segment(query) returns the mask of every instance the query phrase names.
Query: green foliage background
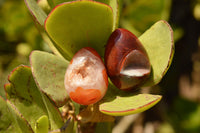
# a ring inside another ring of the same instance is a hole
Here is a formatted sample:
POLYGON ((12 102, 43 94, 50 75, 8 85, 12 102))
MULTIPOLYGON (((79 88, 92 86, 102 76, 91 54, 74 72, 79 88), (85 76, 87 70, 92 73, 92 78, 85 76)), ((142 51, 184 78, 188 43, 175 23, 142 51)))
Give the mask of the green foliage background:
POLYGON ((4 0, 0 2, 0 81, 1 87, 0 91, 1 95, 4 95, 3 86, 5 83, 7 79, 7 75, 9 74, 12 69, 21 64, 29 65, 28 64, 28 57, 31 51, 35 49, 42 49, 40 50, 48 49, 47 45, 42 40, 41 36, 35 26, 30 14, 29 13, 27 9, 23 0, 15 1, 17 0, 4 0))
MULTIPOLYGON (((150 7, 151 1, 147 2, 143 0, 123 0, 124 3, 121 16, 120 26, 127 28, 129 28, 131 24, 136 25, 137 28, 131 30, 136 34, 139 35, 147 29, 152 24, 161 18, 167 19, 173 27, 175 35, 175 44, 176 50, 172 64, 167 74, 164 78, 161 83, 152 89, 150 87, 149 91, 153 93, 159 93, 163 95, 163 100, 155 107, 141 114, 126 130, 127 133, 131 132, 135 129, 137 124, 141 125, 144 131, 148 123, 153 125, 158 124, 159 126, 155 128, 155 132, 162 133, 196 133, 200 132, 200 64, 200 23, 198 13, 198 5, 200 5, 200 0, 172 0, 171 5, 167 5, 168 8, 162 12, 161 17, 153 15, 151 16, 142 16, 149 10, 146 8, 134 8, 139 4, 143 2, 143 7, 150 7), (140 22, 146 22, 151 21, 147 26, 140 22)), ((28 58, 31 51, 35 49, 45 51, 50 51, 49 47, 45 43, 35 26, 30 14, 27 9, 23 0, 1 0, 0 3, 0 95, 5 98, 4 89, 4 84, 7 83, 7 76, 15 67, 21 64, 29 65, 28 58)), ((120 121, 123 118, 119 118, 120 121)), ((135 132, 139 133, 139 131, 135 132)))

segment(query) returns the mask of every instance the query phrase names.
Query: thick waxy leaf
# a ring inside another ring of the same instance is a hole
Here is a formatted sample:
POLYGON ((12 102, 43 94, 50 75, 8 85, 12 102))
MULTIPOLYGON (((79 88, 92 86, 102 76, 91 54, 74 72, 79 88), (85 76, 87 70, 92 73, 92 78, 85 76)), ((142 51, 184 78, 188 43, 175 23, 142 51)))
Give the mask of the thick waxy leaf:
POLYGON ((49 15, 45 22, 45 28, 47 32, 51 38, 56 44, 56 46, 65 58, 70 59, 71 59, 76 52, 80 49, 87 46, 90 47, 94 48, 102 57, 104 53, 104 45, 106 44, 107 40, 111 33, 113 28, 113 15, 111 7, 107 5, 92 1, 76 1, 74 2, 70 2, 61 4, 55 7, 49 15))
POLYGON ((48 133, 49 125, 49 121, 47 116, 45 115, 44 115, 40 117, 37 121, 35 126, 36 132, 37 133, 48 133))
POLYGON ((139 37, 139 39, 143 45, 147 52, 149 57, 152 68, 152 71, 150 77, 145 84, 145 86, 152 86, 160 82, 160 81, 168 69, 171 63, 172 57, 173 59, 174 47, 173 36, 173 32, 169 24, 165 21, 159 21, 156 23, 148 30, 139 37))
POLYGON ((168 20, 169 14, 170 14, 170 10, 171 0, 132 0, 132 2, 131 3, 125 2, 127 6, 123 12, 122 11, 121 19, 121 23, 122 27, 127 29, 132 32, 136 35, 139 35, 145 31, 145 30, 156 22, 162 19, 167 20, 168 20))
POLYGON ((50 129, 56 129, 60 128, 63 124, 63 122, 60 113, 53 105, 46 96, 47 95, 42 94, 37 87, 32 76, 31 70, 29 67, 25 66, 20 66, 13 70, 8 79, 10 83, 5 86, 5 88, 7 99, 9 99, 13 105, 15 105, 17 109, 24 117, 29 123, 34 131, 35 131, 35 125, 37 121, 40 117, 44 115, 48 116, 48 117, 50 121, 50 129))
POLYGON ((50 6, 54 7, 59 4, 66 2, 74 1, 76 0, 48 0, 48 2, 52 5, 50 6))
POLYGON ((111 7, 113 11, 113 26, 114 24, 113 30, 117 28, 118 27, 120 12, 120 10, 122 6, 122 2, 119 0, 96 0, 94 1, 98 1, 106 4, 110 6, 111 6, 111 7))
POLYGON ((26 4, 26 5, 36 21, 42 26, 44 25, 44 22, 47 16, 45 12, 40 8, 35 0, 24 0, 26 4))
POLYGON ((64 77, 66 70, 67 67, 69 63, 65 60, 64 59, 49 53, 38 51, 33 51, 30 56, 30 60, 32 72, 36 82, 37 82, 38 87, 46 94, 47 94, 52 101, 54 101, 57 106, 61 106, 65 104, 68 98, 68 95, 66 89, 65 91, 64 82, 64 77))
POLYGON ((23 132, 29 133, 33 133, 33 131, 28 123, 23 117, 16 109, 13 105, 11 105, 9 101, 6 102, 1 96, 0 98, 0 106, 1 104, 0 109, 0 132, 5 133, 15 133, 13 132, 21 133, 25 133, 23 132))
POLYGON ((109 4, 112 8, 113 10, 114 22, 113 21, 114 25, 114 29, 116 29, 118 27, 119 21, 120 11, 122 7, 122 2, 119 0, 110 0, 110 4, 109 4))
POLYGON ((107 4, 108 5, 111 3, 109 2, 113 0, 95 0, 95 1, 107 4))
POLYGON ((110 85, 108 89, 108 91, 106 95, 101 102, 99 109, 101 112, 110 115, 117 116, 121 116, 133 114, 142 112, 152 107, 156 104, 161 100, 162 96, 158 95, 146 94, 133 94, 129 92, 125 92, 119 89, 118 89, 112 85, 110 85))
POLYGON ((44 23, 47 17, 47 15, 38 5, 35 0, 25 0, 26 5, 31 13, 36 23, 36 25, 38 28, 38 30, 43 34, 41 34, 43 38, 47 43, 53 52, 57 55, 61 56, 61 54, 60 54, 55 46, 53 41, 49 38, 45 32, 44 27, 44 23))
POLYGON ((106 114, 107 114, 115 116, 120 116, 133 114, 142 112, 150 108, 160 101, 161 97, 160 95, 142 94, 138 94, 140 95, 135 95, 128 97, 123 97, 117 96, 116 99, 111 102, 107 102, 103 104, 101 104, 100 109, 100 111, 106 114))

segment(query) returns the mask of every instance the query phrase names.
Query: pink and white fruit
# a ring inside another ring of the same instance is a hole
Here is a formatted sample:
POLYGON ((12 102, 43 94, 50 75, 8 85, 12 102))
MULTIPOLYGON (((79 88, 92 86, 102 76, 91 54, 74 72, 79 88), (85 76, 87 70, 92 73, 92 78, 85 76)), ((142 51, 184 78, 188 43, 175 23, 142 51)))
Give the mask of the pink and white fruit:
POLYGON ((108 77, 106 71, 106 69, 102 60, 98 53, 93 49, 89 47, 85 47, 80 50, 75 54, 70 63, 66 71, 64 83, 67 91, 71 99, 76 102, 80 104, 85 105, 93 104, 97 102, 101 99, 102 99, 106 92, 108 87, 108 77))

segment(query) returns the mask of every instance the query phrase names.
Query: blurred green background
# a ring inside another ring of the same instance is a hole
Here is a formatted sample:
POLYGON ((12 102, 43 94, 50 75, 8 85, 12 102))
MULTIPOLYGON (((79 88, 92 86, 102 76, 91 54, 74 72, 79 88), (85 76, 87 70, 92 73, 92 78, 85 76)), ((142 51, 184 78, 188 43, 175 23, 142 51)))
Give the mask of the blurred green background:
MULTIPOLYGON (((142 91, 164 95, 160 103, 151 109, 142 113, 132 116, 122 117, 118 117, 115 125, 113 129, 113 133, 121 133, 118 128, 123 129, 121 132, 128 133, 200 133, 200 0, 121 0, 122 5, 120 20, 119 26, 128 29, 138 36, 151 26, 152 24, 161 19, 164 19, 168 21, 174 30, 175 46, 175 55, 171 67, 159 85, 142 90, 142 91), (123 120, 131 121, 125 125, 119 123, 123 121, 123 120)), ((43 40, 34 23, 28 10, 25 5, 23 0, 0 0, 0 95, 5 98, 4 89, 4 84, 7 83, 7 77, 12 70, 20 64, 29 65, 29 55, 32 50, 36 50, 50 51, 49 47, 43 40)))

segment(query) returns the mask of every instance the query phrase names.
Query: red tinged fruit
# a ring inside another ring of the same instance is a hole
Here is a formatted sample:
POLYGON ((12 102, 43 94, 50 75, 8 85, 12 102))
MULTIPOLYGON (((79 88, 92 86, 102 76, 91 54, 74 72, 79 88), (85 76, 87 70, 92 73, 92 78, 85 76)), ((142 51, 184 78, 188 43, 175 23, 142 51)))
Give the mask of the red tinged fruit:
POLYGON ((102 99, 106 92, 108 87, 108 78, 104 64, 102 60, 99 55, 93 48, 86 47, 81 49, 74 55, 66 71, 64 83, 67 91, 71 99, 76 102, 80 104, 85 105, 93 104, 97 102, 102 99))
POLYGON ((111 35, 108 40, 106 47, 104 59, 105 59, 105 64, 107 69, 108 75, 115 86, 123 90, 128 90, 137 87, 143 83, 148 77, 150 75, 151 67, 148 56, 144 48, 136 36, 127 30, 126 29, 118 28, 111 35))

